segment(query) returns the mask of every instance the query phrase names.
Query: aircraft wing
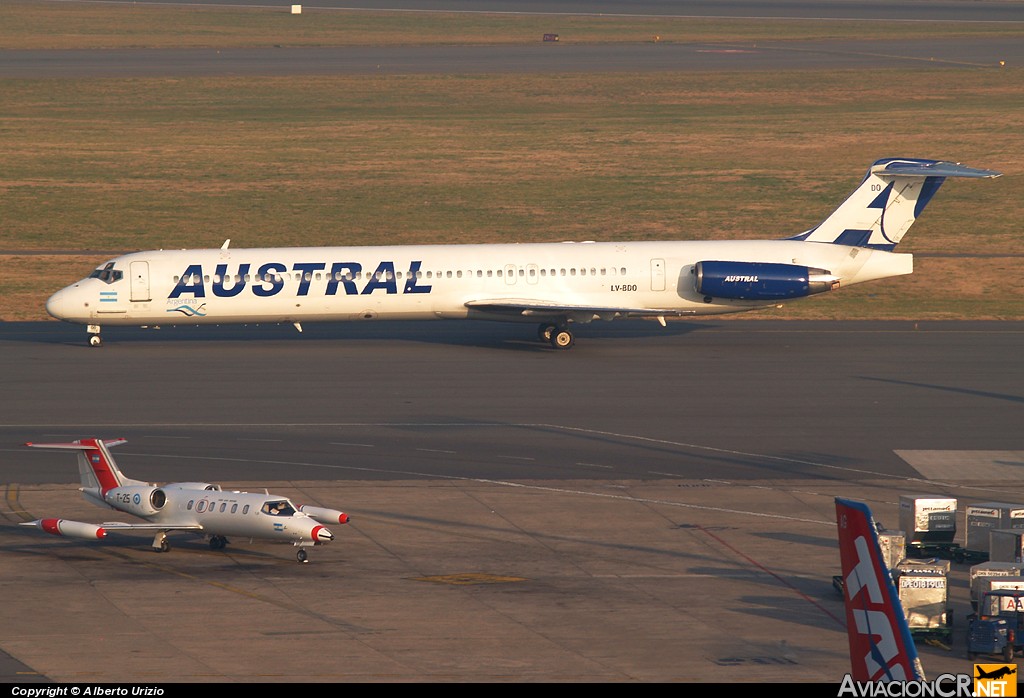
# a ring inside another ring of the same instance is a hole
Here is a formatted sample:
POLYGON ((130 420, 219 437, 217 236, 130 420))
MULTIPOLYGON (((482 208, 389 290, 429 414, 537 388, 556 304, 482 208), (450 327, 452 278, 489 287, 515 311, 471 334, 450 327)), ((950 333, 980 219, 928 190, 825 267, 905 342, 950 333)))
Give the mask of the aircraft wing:
POLYGON ((204 530, 202 526, 198 524, 187 524, 183 525, 150 523, 105 522, 100 525, 105 529, 121 531, 126 530, 155 530, 170 531, 174 530, 189 531, 200 531, 204 530))
POLYGON ((692 311, 669 309, 643 308, 633 308, 625 306, 600 306, 581 304, 568 304, 550 301, 527 299, 498 299, 496 300, 475 300, 464 303, 467 308, 483 312, 530 317, 554 317, 571 316, 575 319, 580 319, 584 316, 590 316, 585 319, 608 319, 631 317, 665 318, 693 315, 692 311))
POLYGON ((105 522, 101 524, 95 524, 55 518, 46 518, 20 524, 24 526, 32 526, 56 536, 64 536, 89 540, 101 539, 106 537, 108 532, 112 530, 123 531, 135 531, 139 530, 164 532, 173 530, 192 531, 202 531, 203 527, 197 524, 183 525, 173 525, 150 523, 105 522))

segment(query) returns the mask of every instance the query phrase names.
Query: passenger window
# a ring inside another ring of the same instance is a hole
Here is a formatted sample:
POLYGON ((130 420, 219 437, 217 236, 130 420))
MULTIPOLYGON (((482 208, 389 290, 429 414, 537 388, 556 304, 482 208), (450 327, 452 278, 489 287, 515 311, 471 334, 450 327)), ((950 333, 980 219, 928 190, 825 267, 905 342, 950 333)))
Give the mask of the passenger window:
POLYGON ((194 504, 194 500, 189 500, 186 507, 187 510, 190 511, 192 510, 194 504))
POLYGON ((237 503, 234 503, 231 508, 231 514, 235 514, 237 511, 238 507, 237 503))

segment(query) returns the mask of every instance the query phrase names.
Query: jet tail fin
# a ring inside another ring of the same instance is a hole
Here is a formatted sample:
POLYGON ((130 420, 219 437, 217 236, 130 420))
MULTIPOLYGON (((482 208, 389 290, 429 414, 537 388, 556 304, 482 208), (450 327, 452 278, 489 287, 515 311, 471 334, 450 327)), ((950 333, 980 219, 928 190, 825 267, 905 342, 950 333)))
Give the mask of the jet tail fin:
POLYGON ((884 560, 878 540, 877 527, 869 509, 864 503, 835 498, 838 532, 852 672, 854 681, 890 681, 925 680, 924 674, 894 582, 884 560))
POLYGON ((78 463, 82 488, 84 492, 98 493, 101 498, 108 490, 128 484, 135 484, 139 482, 125 477, 119 469, 108 449, 126 443, 125 439, 106 441, 94 438, 89 438, 66 443, 28 443, 24 445, 31 447, 58 450, 75 450, 78 454, 78 463))
POLYGON ((947 177, 984 178, 999 177, 1001 173, 991 170, 973 168, 952 162, 907 158, 884 158, 873 163, 859 187, 824 221, 814 228, 791 239, 871 248, 892 251, 930 201, 947 177))

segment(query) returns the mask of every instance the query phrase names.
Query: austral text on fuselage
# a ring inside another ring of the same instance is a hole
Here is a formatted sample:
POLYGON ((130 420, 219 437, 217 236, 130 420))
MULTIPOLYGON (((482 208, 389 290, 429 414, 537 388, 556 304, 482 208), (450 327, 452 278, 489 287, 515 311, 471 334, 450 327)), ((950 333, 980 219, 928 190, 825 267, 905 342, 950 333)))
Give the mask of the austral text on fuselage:
MULTIPOLYGON (((324 292, 326 296, 338 295, 340 287, 346 295, 368 295, 380 289, 388 294, 399 294, 394 261, 381 261, 375 271, 365 276, 366 282, 360 290, 357 283, 364 267, 359 262, 334 262, 329 266, 324 262, 308 262, 294 263, 290 271, 284 263, 270 262, 262 264, 251 274, 252 263, 239 263, 236 274, 229 274, 227 264, 217 264, 212 278, 205 275, 201 264, 189 265, 179 278, 168 298, 173 299, 189 296, 196 298, 207 298, 207 283, 214 297, 236 297, 249 287, 254 296, 269 297, 280 293, 284 286, 283 274, 294 273, 298 275, 297 296, 307 296, 314 276, 324 272, 327 281, 324 292)), ((433 286, 420 283, 422 261, 417 260, 410 263, 401 293, 406 294, 430 293, 433 286)))

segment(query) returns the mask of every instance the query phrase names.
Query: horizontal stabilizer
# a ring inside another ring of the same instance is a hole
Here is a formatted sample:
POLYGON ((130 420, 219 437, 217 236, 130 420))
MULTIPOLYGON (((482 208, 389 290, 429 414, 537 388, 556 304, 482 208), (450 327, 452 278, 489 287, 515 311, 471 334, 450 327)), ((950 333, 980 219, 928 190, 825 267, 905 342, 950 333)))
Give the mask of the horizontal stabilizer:
MULTIPOLYGON (((78 450, 82 451, 91 450, 97 450, 96 444, 91 439, 89 443, 85 443, 78 441, 63 443, 40 443, 26 442, 25 446, 37 448, 60 450, 78 450)), ((111 440, 103 440, 102 443, 108 448, 124 444, 128 441, 123 438, 111 440)))
POLYGON ((951 162, 943 161, 919 161, 895 159, 872 167, 872 173, 880 177, 895 176, 940 177, 992 178, 999 177, 1002 173, 993 170, 974 168, 951 162))
POLYGON ((954 162, 909 158, 884 158, 872 164, 860 185, 832 214, 816 227, 790 239, 892 251, 916 220, 948 177, 971 178, 994 178, 1002 174, 993 170, 973 168, 954 162))

